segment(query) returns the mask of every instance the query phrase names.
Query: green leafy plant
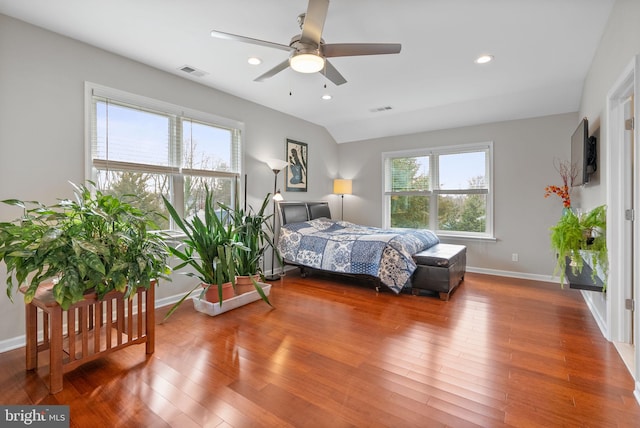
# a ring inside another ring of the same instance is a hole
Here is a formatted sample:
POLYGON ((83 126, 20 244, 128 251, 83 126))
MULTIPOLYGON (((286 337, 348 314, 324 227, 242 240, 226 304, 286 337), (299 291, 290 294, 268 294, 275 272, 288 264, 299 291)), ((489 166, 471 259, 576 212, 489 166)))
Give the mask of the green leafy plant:
MULTIPOLYGON (((602 205, 593 209, 581 218, 581 224, 584 230, 584 234, 591 259, 592 266, 600 266, 605 276, 604 280, 606 285, 606 278, 608 274, 608 254, 606 238, 606 205, 602 205)), ((596 270, 594 269, 592 274, 595 278, 596 270)))
POLYGON ((12 222, 0 222, 0 262, 5 262, 7 269, 7 295, 12 299, 14 288, 27 284, 24 297, 26 303, 30 303, 41 283, 52 281, 55 300, 65 309, 82 299, 85 292, 94 289, 99 299, 112 290, 124 292, 125 297, 130 297, 138 287, 150 287, 152 280, 163 278, 169 280, 168 251, 162 236, 150 231, 154 226, 149 217, 158 213, 146 213, 124 201, 95 189, 73 184, 75 200, 61 200, 55 205, 47 206, 38 202, 26 202, 15 199, 1 201, 6 204, 21 207, 24 211, 22 217, 12 222))
POLYGON ((266 249, 273 246, 273 242, 271 238, 273 234, 272 228, 269 221, 274 214, 266 215, 265 212, 271 199, 269 192, 264 199, 260 208, 256 213, 250 206, 248 210, 241 209, 238 205, 233 209, 223 204, 220 204, 235 228, 235 234, 234 239, 238 242, 242 242, 247 249, 246 251, 238 251, 237 255, 236 274, 246 276, 261 274, 260 261, 266 249))
MULTIPOLYGON (((202 218, 196 215, 188 220, 181 218, 177 211, 169 201, 163 197, 168 212, 178 228, 187 236, 176 246, 169 246, 169 252, 181 261, 174 270, 190 267, 194 270, 184 274, 196 278, 206 285, 201 294, 201 298, 211 286, 217 286, 220 306, 223 302, 222 295, 222 284, 231 282, 235 290, 235 278, 237 274, 240 255, 250 250, 243 242, 238 239, 238 229, 232 220, 231 211, 223 205, 219 204, 220 210, 216 210, 212 194, 206 187, 203 213, 202 218)), ((169 317, 189 295, 202 285, 197 284, 170 309, 165 318, 169 317)), ((270 304, 261 287, 255 287, 263 300, 270 304)))
MULTIPOLYGON (((557 255, 555 274, 559 274, 561 284, 565 283, 567 265, 569 261, 573 274, 578 275, 582 270, 584 265, 583 254, 589 254, 593 266, 598 266, 603 270, 605 285, 608 272, 608 257, 606 241, 606 205, 601 205, 583 215, 579 216, 570 209, 566 210, 556 225, 551 228, 551 245, 557 255), (587 253, 582 252, 587 249, 587 253)), ((595 268, 592 273, 594 281, 597 272, 595 268)))

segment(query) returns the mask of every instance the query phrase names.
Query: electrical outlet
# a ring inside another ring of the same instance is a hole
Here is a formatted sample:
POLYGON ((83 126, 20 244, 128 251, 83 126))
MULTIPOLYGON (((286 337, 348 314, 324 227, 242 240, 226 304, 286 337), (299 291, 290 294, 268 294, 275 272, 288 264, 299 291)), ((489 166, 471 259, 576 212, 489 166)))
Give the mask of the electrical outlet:
POLYGON ((519 257, 518 253, 512 253, 512 261, 515 262, 519 261, 519 257))

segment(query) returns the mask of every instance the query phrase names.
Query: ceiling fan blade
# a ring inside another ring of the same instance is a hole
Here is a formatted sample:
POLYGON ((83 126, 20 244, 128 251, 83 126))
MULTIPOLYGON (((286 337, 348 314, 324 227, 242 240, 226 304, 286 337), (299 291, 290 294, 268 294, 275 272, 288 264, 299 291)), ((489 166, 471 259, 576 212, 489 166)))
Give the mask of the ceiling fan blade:
POLYGON ((329 0, 309 0, 307 11, 304 20, 300 41, 304 43, 310 43, 316 46, 320 44, 323 28, 326 18, 329 4, 329 0))
POLYGON ((347 82, 346 80, 338 71, 329 61, 325 61, 325 67, 319 72, 322 74, 333 83, 338 86, 343 84, 347 82))
POLYGON ((353 56, 366 55, 397 54, 401 52, 401 44, 393 43, 339 43, 337 44, 330 44, 322 45, 322 50, 325 57, 332 57, 353 56))
POLYGON ((289 67, 289 59, 287 59, 260 76, 253 80, 260 82, 272 77, 278 73, 289 67))
POLYGON ((262 40, 237 35, 214 30, 211 31, 211 36, 216 38, 228 40, 237 41, 268 47, 284 50, 290 52, 296 50, 289 46, 262 40))

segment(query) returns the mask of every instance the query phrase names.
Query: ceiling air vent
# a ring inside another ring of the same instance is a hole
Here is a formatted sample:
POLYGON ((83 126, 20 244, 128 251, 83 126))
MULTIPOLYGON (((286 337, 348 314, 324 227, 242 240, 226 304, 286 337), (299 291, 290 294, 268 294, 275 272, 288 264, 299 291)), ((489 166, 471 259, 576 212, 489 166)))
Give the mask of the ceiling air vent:
POLYGON ((384 106, 382 107, 381 107, 370 109, 370 112, 376 113, 377 112, 381 112, 385 111, 392 110, 392 107, 390 106, 384 106))
POLYGON ((203 71, 187 65, 181 67, 180 70, 193 76, 197 77, 201 77, 209 73, 207 73, 203 71))

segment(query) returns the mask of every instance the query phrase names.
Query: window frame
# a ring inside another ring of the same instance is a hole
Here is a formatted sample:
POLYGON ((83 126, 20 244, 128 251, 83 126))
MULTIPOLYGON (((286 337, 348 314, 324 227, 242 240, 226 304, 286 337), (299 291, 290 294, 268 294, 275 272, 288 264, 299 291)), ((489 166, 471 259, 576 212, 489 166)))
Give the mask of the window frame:
POLYGON ((429 198, 429 229, 433 230, 439 237, 490 240, 494 241, 494 218, 493 149, 493 141, 486 142, 446 146, 430 147, 382 153, 382 209, 383 227, 389 228, 391 224, 391 196, 423 196, 429 198), (475 232, 453 231, 438 229, 438 196, 451 194, 461 194, 465 195, 482 194, 486 195, 487 200, 485 232, 475 232), (438 156, 445 155, 479 152, 485 151, 485 165, 487 189, 440 189, 440 180, 438 156), (429 177, 430 189, 423 191, 406 191, 394 192, 389 190, 390 177, 389 160, 402 157, 419 157, 422 156, 429 156, 429 177))
MULTIPOLYGON (((184 216, 184 176, 202 176, 206 177, 231 179, 231 201, 238 200, 243 191, 243 184, 240 179, 244 166, 244 147, 242 143, 242 137, 244 133, 244 123, 212 114, 184 107, 90 82, 85 82, 85 180, 95 180, 100 166, 105 165, 113 166, 115 170, 145 172, 167 174, 171 180, 170 191, 170 199, 180 216, 184 216), (163 166, 116 161, 107 161, 100 159, 93 159, 93 150, 95 122, 96 118, 95 97, 112 100, 116 103, 144 111, 168 116, 170 120, 170 135, 171 165, 163 166), (181 165, 181 156, 184 137, 182 133, 182 123, 186 120, 232 131, 232 164, 236 166, 236 171, 218 171, 186 168, 181 165)), ((170 225, 170 231, 176 231, 175 226, 172 219, 170 225)))

